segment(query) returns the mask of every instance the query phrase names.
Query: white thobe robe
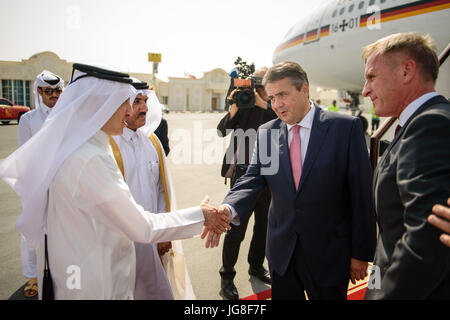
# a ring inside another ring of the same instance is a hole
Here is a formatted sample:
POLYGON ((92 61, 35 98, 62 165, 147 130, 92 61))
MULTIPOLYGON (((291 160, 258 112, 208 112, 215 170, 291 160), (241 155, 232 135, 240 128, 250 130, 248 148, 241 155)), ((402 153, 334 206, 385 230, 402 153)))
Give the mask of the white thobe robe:
POLYGON ((23 145, 27 141, 35 134, 39 131, 49 114, 52 108, 49 108, 42 103, 39 108, 33 110, 28 112, 21 116, 18 126, 18 136, 19 146, 23 145))
MULTIPOLYGON (((123 135, 113 137, 119 147, 123 162, 125 179, 136 202, 141 205, 146 211, 158 213, 166 211, 164 192, 160 176, 158 155, 155 148, 149 139, 139 129, 135 132, 125 127, 123 135)), ((134 299, 143 300, 143 299, 154 300, 174 300, 171 288, 157 250, 157 244, 149 244, 135 243, 136 257, 136 282, 134 294, 134 299)))
MULTIPOLYGON (((108 135, 101 130, 68 157, 58 170, 49 188, 49 196, 47 226, 49 261, 54 287, 56 299, 132 299, 135 283, 135 272, 136 266, 134 242, 153 243, 189 238, 201 233, 204 217, 200 207, 195 207, 164 214, 155 214, 147 212, 135 202, 113 157, 108 135)), ((41 245, 38 256, 38 266, 43 266, 43 249, 41 245)), ((38 280, 42 279, 43 267, 38 267, 39 276, 38 280)))
MULTIPOLYGON (((41 107, 26 113, 21 117, 18 126, 18 137, 19 147, 29 140, 42 126, 47 117, 51 110, 52 109, 42 104, 41 107)), ((27 278, 37 278, 36 269, 36 253, 35 249, 28 246, 24 238, 25 237, 21 237, 21 253, 22 271, 23 275, 27 278)))

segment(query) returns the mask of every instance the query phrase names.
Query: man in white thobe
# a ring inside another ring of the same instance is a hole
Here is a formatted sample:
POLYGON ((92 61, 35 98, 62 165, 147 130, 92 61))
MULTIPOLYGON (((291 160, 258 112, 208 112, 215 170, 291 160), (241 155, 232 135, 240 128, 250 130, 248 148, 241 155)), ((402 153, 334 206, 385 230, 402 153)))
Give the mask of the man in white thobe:
MULTIPOLYGON (((24 114, 20 119, 18 126, 18 137, 19 147, 29 140, 42 126, 48 115, 56 103, 64 87, 64 81, 58 76, 44 69, 42 72, 38 74, 34 82, 35 109, 24 114)), ((31 298, 37 295, 37 290, 36 255, 35 250, 27 245, 23 237, 21 237, 21 249, 22 273, 28 280, 27 284, 24 289, 24 294, 26 298, 31 298)))
MULTIPOLYGON (((138 204, 142 205, 145 210, 156 213, 174 210, 175 203, 172 189, 169 181, 164 151, 157 137, 152 132, 161 119, 161 107, 154 92, 148 89, 149 85, 134 78, 133 85, 137 91, 132 105, 134 109, 127 121, 128 125, 121 136, 113 136, 115 142, 111 142, 117 162, 122 163, 124 178, 134 198, 138 204), (117 145, 119 153, 115 151, 117 145)), ((151 300, 196 299, 193 291, 184 261, 181 241, 175 241, 172 249, 172 242, 153 244, 135 243, 136 257, 136 282, 134 294, 134 298, 141 300, 146 299, 151 300), (178 255, 176 259, 172 259, 174 255, 178 255), (167 268, 169 264, 175 268, 167 268), (169 278, 165 271, 169 271, 169 278)))
POLYGON ((200 206, 168 213, 154 214, 146 211, 136 203, 114 159, 109 142, 109 135, 121 135, 131 110, 130 97, 135 92, 128 75, 75 63, 71 81, 39 133, 0 164, 0 176, 21 196, 23 211, 16 225, 29 243, 38 247, 38 275, 42 274, 44 261, 43 239, 46 233, 48 240, 48 259, 56 299, 133 299, 136 264, 134 242, 153 243, 189 238, 200 233, 203 225, 209 230, 224 231, 229 229, 229 218, 218 215, 217 210, 207 204, 206 198, 200 206), (39 162, 35 161, 36 150, 41 150, 39 162))
POLYGON ((35 109, 24 114, 20 119, 18 126, 18 133, 19 147, 31 138, 42 126, 47 117, 59 98, 64 88, 64 82, 62 78, 44 69, 42 72, 38 74, 34 82, 35 109))

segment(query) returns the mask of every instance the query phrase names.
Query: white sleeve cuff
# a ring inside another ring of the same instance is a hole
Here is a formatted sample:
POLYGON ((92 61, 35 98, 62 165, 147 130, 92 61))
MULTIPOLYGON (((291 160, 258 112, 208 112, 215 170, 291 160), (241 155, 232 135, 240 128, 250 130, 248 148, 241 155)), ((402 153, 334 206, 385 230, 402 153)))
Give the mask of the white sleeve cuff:
POLYGON ((239 216, 234 208, 230 205, 225 203, 223 205, 229 208, 232 213, 232 218, 231 222, 232 224, 237 226, 240 225, 240 220, 239 216))

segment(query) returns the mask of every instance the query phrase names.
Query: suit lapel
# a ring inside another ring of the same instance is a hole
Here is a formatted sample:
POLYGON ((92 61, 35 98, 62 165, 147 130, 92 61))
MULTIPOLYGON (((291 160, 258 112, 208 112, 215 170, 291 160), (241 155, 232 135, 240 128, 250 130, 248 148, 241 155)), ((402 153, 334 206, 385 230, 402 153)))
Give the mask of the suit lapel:
POLYGON ((391 142, 386 150, 383 155, 377 166, 377 169, 375 175, 375 179, 373 180, 376 180, 378 175, 378 168, 382 166, 380 165, 385 161, 386 157, 389 153, 393 147, 401 137, 406 126, 403 126, 398 133, 391 142))
POLYGON ((373 182, 374 180, 373 186, 375 186, 378 178, 379 168, 381 168, 387 156, 402 136, 406 128, 412 120, 415 117, 425 110, 426 107, 433 105, 437 103, 446 103, 447 101, 444 97, 440 96, 437 96, 430 99, 420 106, 411 116, 397 134, 387 148, 377 166, 375 172, 373 182))
POLYGON ((323 111, 319 108, 316 108, 309 141, 305 159, 304 164, 302 168, 302 174, 300 180, 299 187, 297 193, 301 190, 303 184, 311 170, 314 164, 316 158, 321 148, 325 138, 328 128, 328 124, 326 120, 322 119, 322 115, 323 111))
POLYGON ((279 144, 280 160, 280 168, 281 168, 286 171, 285 172, 288 178, 290 186, 294 186, 294 183, 290 161, 290 156, 288 142, 288 133, 286 123, 282 122, 280 128, 279 144))

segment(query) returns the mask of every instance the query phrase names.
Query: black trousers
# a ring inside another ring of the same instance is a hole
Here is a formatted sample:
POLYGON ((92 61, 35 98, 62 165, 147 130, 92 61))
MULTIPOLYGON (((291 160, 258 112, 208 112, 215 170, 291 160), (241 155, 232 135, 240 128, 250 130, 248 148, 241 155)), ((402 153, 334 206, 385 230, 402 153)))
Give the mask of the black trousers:
MULTIPOLYGON (((266 241, 268 217, 268 210, 271 199, 269 188, 265 188, 258 197, 257 203, 253 210, 254 214, 254 227, 248 255, 248 263, 253 267, 258 267, 262 266, 265 258, 266 241)), ((232 280, 234 279, 236 272, 234 268, 238 258, 241 242, 244 240, 247 227, 251 214, 245 219, 240 219, 240 224, 238 226, 231 224, 231 230, 229 230, 225 236, 224 240, 222 256, 222 267, 219 272, 222 278, 232 280)))
POLYGON ((281 276, 275 271, 271 269, 272 289, 272 300, 306 300, 305 290, 309 300, 346 300, 347 296, 348 282, 344 284, 331 287, 320 287, 313 279, 306 265, 302 248, 299 240, 297 237, 297 243, 292 257, 285 274, 281 276))

